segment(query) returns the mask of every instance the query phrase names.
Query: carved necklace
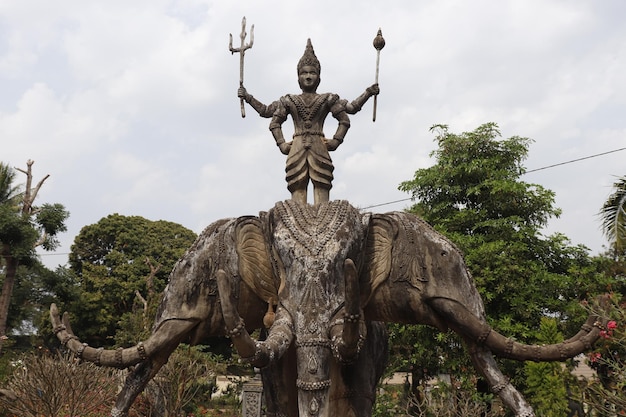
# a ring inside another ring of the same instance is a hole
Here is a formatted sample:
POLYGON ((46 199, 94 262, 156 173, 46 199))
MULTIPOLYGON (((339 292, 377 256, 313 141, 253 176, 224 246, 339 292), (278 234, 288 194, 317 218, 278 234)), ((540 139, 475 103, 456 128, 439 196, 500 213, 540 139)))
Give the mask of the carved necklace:
POLYGON ((296 108, 298 115, 303 119, 305 128, 308 129, 312 127, 312 121, 313 117, 317 114, 327 98, 323 95, 316 95, 312 103, 308 104, 301 96, 287 95, 296 108))
POLYGON ((277 203, 275 207, 281 220, 290 232, 291 236, 304 248, 311 254, 315 256, 319 255, 331 239, 343 225, 348 214, 350 207, 346 201, 340 200, 334 201, 318 206, 303 205, 296 203, 291 200, 277 203))

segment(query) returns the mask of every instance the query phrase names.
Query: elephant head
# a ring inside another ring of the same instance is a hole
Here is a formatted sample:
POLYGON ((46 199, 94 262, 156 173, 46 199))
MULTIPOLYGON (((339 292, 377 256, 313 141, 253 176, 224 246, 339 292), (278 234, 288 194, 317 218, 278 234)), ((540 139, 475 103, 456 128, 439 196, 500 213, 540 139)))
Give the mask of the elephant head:
POLYGON ((245 332, 229 292, 230 288, 227 276, 223 273, 218 273, 218 282, 225 321, 235 344, 242 357, 259 367, 264 367, 284 354, 293 342, 296 352, 299 416, 329 416, 330 369, 333 358, 341 363, 354 361, 366 337, 365 326, 359 303, 358 272, 356 262, 362 258, 361 251, 365 244, 369 215, 364 215, 345 201, 337 201, 316 206, 302 205, 292 201, 277 203, 267 216, 268 236, 273 252, 279 261, 277 271, 281 279, 276 318, 266 341, 256 343, 245 332))

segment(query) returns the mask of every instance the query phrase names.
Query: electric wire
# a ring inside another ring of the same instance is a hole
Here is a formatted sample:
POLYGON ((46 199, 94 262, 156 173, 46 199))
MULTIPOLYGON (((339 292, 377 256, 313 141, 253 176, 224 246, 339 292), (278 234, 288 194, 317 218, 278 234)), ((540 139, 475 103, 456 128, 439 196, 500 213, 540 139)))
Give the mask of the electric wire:
MULTIPOLYGON (((543 170, 577 162, 593 158, 610 154, 625 150, 626 150, 626 147, 604 152, 575 159, 542 167, 530 170, 525 171, 522 175, 543 170)), ((413 200, 412 197, 402 199, 388 202, 384 203, 376 204, 361 208, 363 210, 404 202, 413 200)))

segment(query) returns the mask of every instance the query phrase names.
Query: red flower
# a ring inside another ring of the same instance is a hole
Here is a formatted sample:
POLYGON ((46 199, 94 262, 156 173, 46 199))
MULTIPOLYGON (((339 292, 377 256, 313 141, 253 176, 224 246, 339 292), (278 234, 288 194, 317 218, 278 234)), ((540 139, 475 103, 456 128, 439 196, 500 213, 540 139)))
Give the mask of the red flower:
POLYGON ((617 323, 614 321, 612 320, 608 322, 606 326, 608 328, 606 329, 612 330, 616 328, 617 328, 617 323))

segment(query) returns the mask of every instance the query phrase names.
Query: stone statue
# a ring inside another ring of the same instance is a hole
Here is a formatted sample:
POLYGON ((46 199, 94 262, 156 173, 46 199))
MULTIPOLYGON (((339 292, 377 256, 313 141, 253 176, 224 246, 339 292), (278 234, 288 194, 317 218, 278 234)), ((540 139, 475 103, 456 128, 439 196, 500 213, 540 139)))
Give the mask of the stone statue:
POLYGON ((276 416, 302 417, 371 416, 376 387, 384 361, 386 336, 380 322, 427 324, 444 331, 450 329, 458 333, 465 342, 475 368, 488 382, 492 390, 517 417, 534 416, 532 408, 499 369, 493 355, 524 361, 558 361, 573 357, 590 348, 599 337, 606 320, 592 315, 575 336, 561 343, 549 345, 524 345, 502 335, 488 325, 480 295, 458 249, 447 239, 415 215, 401 212, 382 214, 362 213, 344 200, 311 205, 288 200, 259 215, 220 220, 209 226, 174 267, 160 305, 151 337, 133 347, 114 350, 102 350, 82 344, 72 331, 66 314, 61 319, 55 306, 51 306, 51 319, 55 332, 62 343, 84 360, 118 368, 133 367, 119 395, 111 416, 126 416, 133 401, 159 370, 180 342, 201 343, 209 336, 224 335, 230 336, 241 357, 266 372, 273 372, 273 386, 267 389, 277 395, 266 400, 276 416), (252 339, 247 331, 269 327, 267 339, 261 343, 252 339))
POLYGON ((349 114, 357 113, 369 98, 379 94, 378 84, 374 84, 366 89, 364 93, 351 102, 341 99, 337 94, 329 93, 318 94, 317 89, 320 83, 321 65, 314 52, 310 39, 308 39, 304 54, 297 64, 298 82, 303 94, 287 94, 269 105, 265 105, 248 93, 242 85, 237 94, 264 118, 271 118, 270 130, 281 152, 287 156, 286 171, 286 178, 293 200, 306 204, 308 182, 312 182, 314 189, 314 205, 329 201, 329 192, 332 186, 334 167, 328 151, 335 151, 343 141, 350 126, 349 114), (323 131, 325 119, 329 113, 338 121, 338 127, 332 139, 327 139, 323 131), (293 141, 286 143, 281 126, 287 119, 290 114, 294 125, 293 141))
MULTIPOLYGON (((287 183, 293 199, 276 203, 274 207, 257 215, 216 221, 206 229, 173 268, 159 307, 151 336, 133 347, 108 351, 83 344, 72 331, 67 314, 61 318, 54 303, 50 310, 51 321, 58 339, 81 359, 105 366, 131 369, 110 416, 127 417, 131 404, 182 341, 198 345, 211 336, 225 335, 231 338, 242 359, 261 369, 268 414, 275 417, 320 417, 343 416, 370 417, 387 352, 386 322, 423 324, 458 333, 466 345, 473 364, 501 400, 518 417, 535 416, 531 406, 502 373, 493 355, 524 361, 558 361, 573 357, 586 350, 598 339, 607 320, 592 314, 577 334, 562 343, 547 345, 525 345, 505 337, 489 326, 479 292, 458 248, 417 216, 402 212, 379 214, 364 213, 345 201, 329 201, 333 167, 328 153, 340 146, 350 125, 348 115, 356 113, 370 97, 379 93, 376 83, 350 104, 334 94, 317 94, 321 68, 309 41, 297 68, 302 95, 287 95, 267 106, 252 98, 241 84, 238 94, 263 117, 272 118, 270 129, 282 153, 287 154, 287 183), (322 125, 329 112, 340 122, 333 139, 325 139, 322 125), (290 114, 296 128, 293 141, 286 143, 281 127, 290 114), (248 332, 265 327, 268 335, 264 341, 255 341, 248 332), (314 205, 307 204, 306 196, 309 179, 314 185, 314 205)), ((231 50, 242 54, 252 43, 246 45, 244 19, 241 48, 231 50)))

